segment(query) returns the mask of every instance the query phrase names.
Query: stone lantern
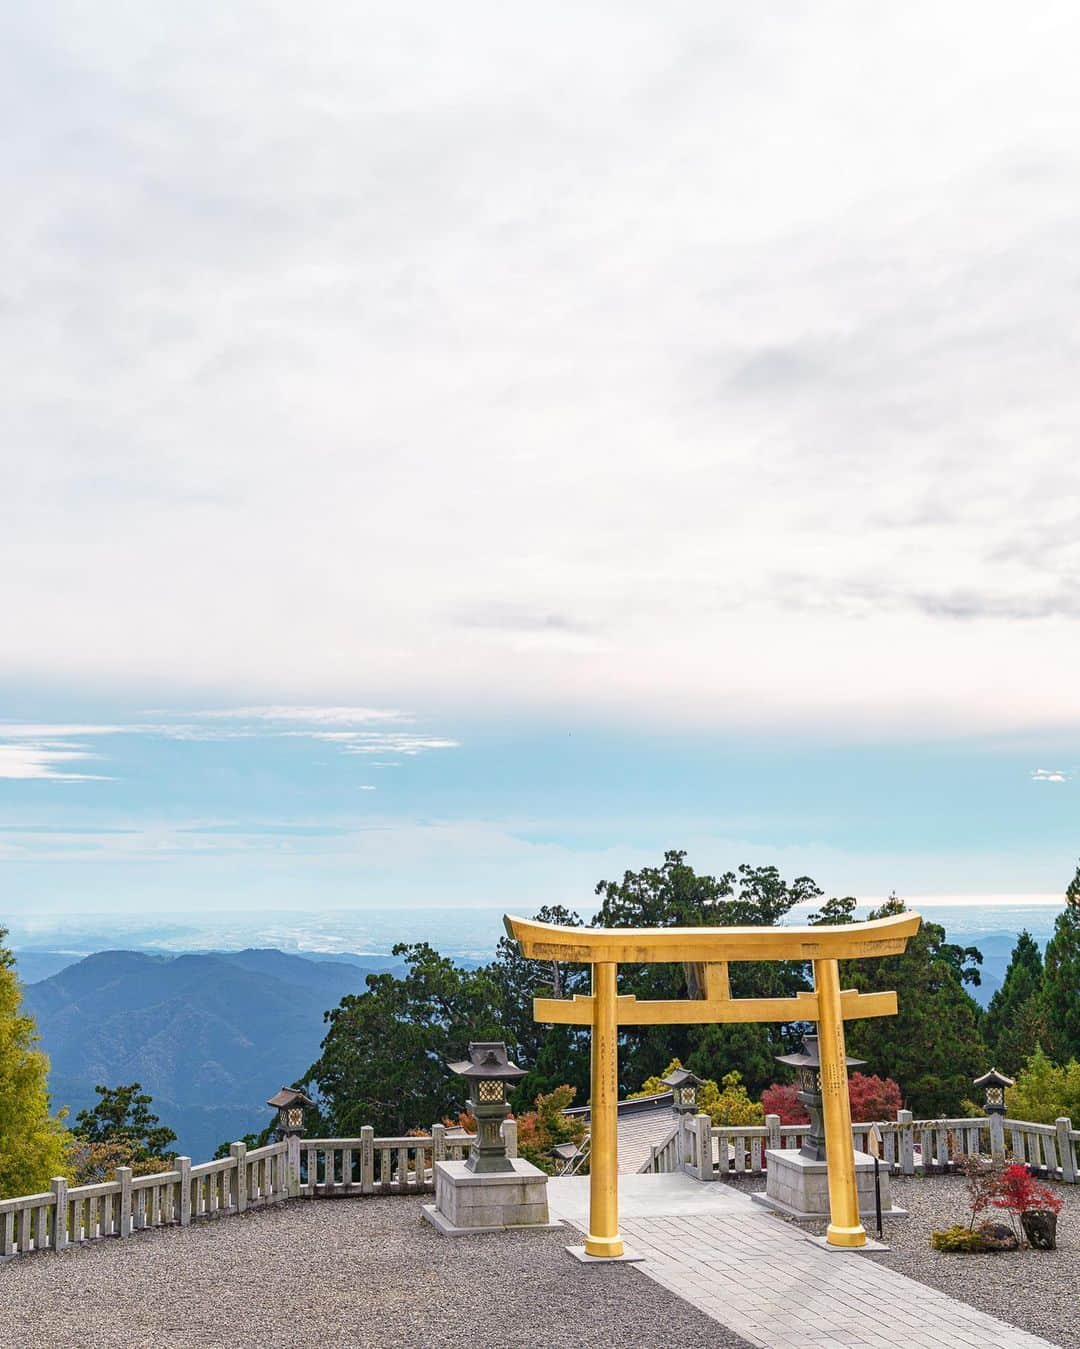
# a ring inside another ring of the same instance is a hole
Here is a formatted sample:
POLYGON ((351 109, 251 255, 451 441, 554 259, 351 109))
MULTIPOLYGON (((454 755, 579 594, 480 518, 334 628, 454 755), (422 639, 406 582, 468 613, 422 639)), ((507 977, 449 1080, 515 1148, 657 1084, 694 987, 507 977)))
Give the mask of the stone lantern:
MULTIPOLYGON (((818 1036, 808 1034, 803 1037, 802 1049, 795 1054, 776 1056, 777 1061, 795 1068, 798 1089, 797 1098, 806 1108, 810 1116, 810 1130, 800 1150, 800 1155, 811 1161, 820 1162, 826 1160, 826 1152, 823 1117, 818 1036)), ((866 1061, 848 1057, 846 1061, 849 1068, 861 1065, 866 1061)))
POLYGON ((678 1115, 696 1113, 698 1088, 703 1084, 702 1080, 690 1070, 680 1067, 663 1079, 663 1083, 672 1090, 674 1112, 678 1115))
POLYGON ((447 1064, 451 1070, 467 1079, 470 1092, 467 1105, 477 1121, 478 1131, 466 1164, 469 1171, 478 1174, 514 1171, 512 1160, 507 1157, 505 1143, 501 1135, 501 1124, 509 1113, 507 1086, 515 1083, 525 1076, 525 1071, 510 1062, 504 1042, 473 1042, 469 1044, 467 1060, 447 1064))
POLYGON ((999 1072, 996 1067, 973 1081, 973 1086, 985 1088, 985 1105, 988 1115, 998 1115, 1003 1116, 1006 1112, 1005 1089, 1014 1085, 1014 1080, 999 1072))
POLYGON ((299 1135, 303 1132, 304 1122, 304 1108, 315 1104, 303 1092, 292 1088, 283 1087, 278 1093, 267 1101, 267 1105, 277 1111, 277 1132, 279 1140, 299 1135))

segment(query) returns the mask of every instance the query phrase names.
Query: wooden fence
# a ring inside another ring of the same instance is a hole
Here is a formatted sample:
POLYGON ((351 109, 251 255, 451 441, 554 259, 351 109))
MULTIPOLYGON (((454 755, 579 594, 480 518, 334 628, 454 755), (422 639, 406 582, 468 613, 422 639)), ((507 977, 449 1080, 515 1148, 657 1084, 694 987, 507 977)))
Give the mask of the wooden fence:
MULTIPOLYGON (((876 1124, 882 1135, 882 1161, 894 1174, 913 1175, 950 1171, 962 1156, 974 1154, 1024 1162, 1044 1178, 1065 1183, 1080 1182, 1080 1133, 1068 1118, 1060 1118, 1051 1126, 995 1116, 976 1118, 915 1120, 910 1112, 901 1110, 896 1121, 876 1124)), ((663 1172, 683 1169, 704 1180, 730 1174, 760 1175, 766 1168, 766 1149, 800 1148, 808 1132, 808 1125, 781 1125, 778 1116, 769 1115, 761 1126, 715 1127, 707 1114, 685 1115, 666 1140, 652 1149, 647 1170, 663 1172)), ((856 1150, 867 1152, 867 1135, 874 1125, 863 1123, 851 1126, 856 1150)))

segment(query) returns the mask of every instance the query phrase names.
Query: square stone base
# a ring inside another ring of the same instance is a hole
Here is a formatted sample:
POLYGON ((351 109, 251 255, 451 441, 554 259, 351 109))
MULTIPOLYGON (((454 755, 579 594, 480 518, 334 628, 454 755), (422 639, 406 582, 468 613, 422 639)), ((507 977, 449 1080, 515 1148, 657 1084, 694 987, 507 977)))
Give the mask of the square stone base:
MULTIPOLYGON (((767 1167, 766 1193, 750 1196, 755 1200, 793 1217, 807 1219, 828 1219, 830 1215, 827 1163, 805 1159, 797 1150, 771 1149, 766 1151, 767 1167)), ((859 1212, 864 1219, 875 1215, 875 1192, 874 1159, 857 1151, 854 1155, 859 1212)), ((882 1217, 904 1217, 906 1212, 892 1206, 889 1167, 882 1165, 879 1173, 882 1217)))
POLYGON ((505 1172, 474 1174, 463 1161, 440 1161, 435 1163, 435 1204, 424 1208, 424 1216, 446 1234, 499 1230, 507 1228, 557 1226, 550 1221, 547 1197, 547 1175, 524 1159, 511 1159, 513 1169, 505 1172))
POLYGON ((631 1263, 643 1261, 646 1257, 634 1251, 629 1247, 625 1247, 622 1255, 616 1256, 595 1256, 588 1253, 583 1244, 564 1248, 580 1263, 610 1263, 627 1262, 631 1263))
POLYGON ((846 1247, 830 1244, 825 1236, 807 1236, 806 1239, 815 1245, 829 1252, 845 1254, 876 1253, 887 1252, 891 1249, 889 1245, 868 1237, 864 1245, 860 1247, 846 1247))

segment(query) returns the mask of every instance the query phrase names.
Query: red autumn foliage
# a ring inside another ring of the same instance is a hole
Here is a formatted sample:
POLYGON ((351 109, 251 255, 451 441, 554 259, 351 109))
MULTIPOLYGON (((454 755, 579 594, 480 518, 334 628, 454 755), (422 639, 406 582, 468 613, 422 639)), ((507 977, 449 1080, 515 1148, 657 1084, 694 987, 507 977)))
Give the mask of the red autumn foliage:
POLYGON ((1049 1211, 1056 1214, 1061 1211, 1062 1201, 1047 1188, 1037 1183, 1032 1177, 1026 1165, 1015 1163, 1006 1167, 998 1183, 996 1193, 992 1201, 995 1206, 1017 1215, 1031 1211, 1049 1211))
POLYGON ((849 1094, 852 1121, 858 1123, 880 1121, 896 1121, 898 1110, 904 1105, 900 1089, 895 1080, 854 1072, 849 1079, 849 1094))
POLYGON ((766 1114, 774 1114, 778 1116, 782 1125, 809 1124, 809 1116, 805 1108, 797 1098, 797 1087, 793 1084, 778 1084, 774 1083, 763 1091, 761 1100, 766 1114))
MULTIPOLYGON (((849 1098, 853 1122, 894 1121, 903 1103, 899 1085, 891 1079, 856 1072, 849 1077, 849 1098)), ((793 1084, 778 1084, 774 1083, 762 1093, 762 1104, 766 1113, 778 1115, 783 1126, 809 1123, 809 1116, 805 1108, 797 1099, 797 1087, 793 1084)))

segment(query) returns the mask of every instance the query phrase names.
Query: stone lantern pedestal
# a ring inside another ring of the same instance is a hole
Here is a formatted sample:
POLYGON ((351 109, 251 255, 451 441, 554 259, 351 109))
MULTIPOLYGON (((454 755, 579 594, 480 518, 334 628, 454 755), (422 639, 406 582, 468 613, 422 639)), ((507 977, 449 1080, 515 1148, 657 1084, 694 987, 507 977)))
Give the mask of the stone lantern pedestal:
POLYGON ((501 1126, 509 1111, 505 1086, 524 1077, 524 1070, 509 1062, 503 1042, 470 1042, 467 1059, 448 1065, 470 1085, 469 1107, 479 1126, 467 1160, 439 1160, 434 1162, 435 1204, 423 1206, 424 1217, 446 1236, 517 1228, 561 1226, 550 1221, 547 1197, 548 1175, 532 1164, 508 1153, 501 1126))
MULTIPOLYGON (((809 1159, 794 1149, 767 1149, 766 1154, 766 1192, 751 1195, 754 1201, 798 1219, 828 1219, 830 1212, 827 1162, 809 1159)), ((857 1150, 854 1155, 859 1214, 873 1218, 875 1213, 874 1158, 857 1150)), ((882 1217, 906 1217, 906 1211, 892 1206, 889 1170, 883 1166, 880 1171, 882 1217)))
POLYGON ((522 1158, 508 1158, 510 1169, 496 1172, 480 1173, 471 1171, 465 1161, 442 1161, 434 1163, 435 1203, 423 1207, 424 1217, 445 1235, 465 1235, 471 1233, 525 1227, 556 1227, 561 1224, 550 1220, 547 1195, 548 1175, 522 1158))

